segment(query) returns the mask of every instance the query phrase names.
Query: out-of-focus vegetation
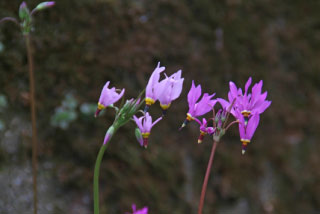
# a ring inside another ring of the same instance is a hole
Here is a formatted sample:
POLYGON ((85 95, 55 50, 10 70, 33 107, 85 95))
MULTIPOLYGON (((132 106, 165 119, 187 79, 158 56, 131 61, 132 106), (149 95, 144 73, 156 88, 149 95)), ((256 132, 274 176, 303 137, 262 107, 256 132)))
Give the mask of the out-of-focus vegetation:
MULTIPOLYGON (((5 96, 0 94, 0 114, 4 115, 4 112, 7 106, 7 100, 5 96)), ((0 131, 4 130, 5 128, 5 123, 4 119, 0 119, 0 131)))
MULTIPOLYGON (((237 127, 232 128, 218 147, 208 188, 204 213, 320 213, 320 146, 319 141, 320 109, 320 1, 234 0, 217 1, 197 0, 116 1, 112 0, 70 0, 57 2, 54 8, 43 13, 36 14, 33 36, 38 116, 40 159, 40 213, 92 213, 92 178, 95 159, 107 128, 112 123, 114 111, 109 108, 102 117, 94 119, 92 103, 96 103, 103 85, 107 80, 119 88, 126 88, 126 98, 136 97, 145 86, 148 78, 159 60, 166 67, 169 74, 182 68, 185 79, 183 94, 173 104, 164 120, 154 127, 147 150, 140 148, 134 137, 134 124, 121 128, 112 141, 103 161, 101 171, 101 213, 123 213, 130 210, 131 203, 136 203, 139 207, 147 205, 152 213, 195 213, 211 146, 210 139, 206 138, 202 144, 197 144, 198 131, 196 124, 191 124, 184 130, 178 131, 187 110, 186 94, 193 79, 202 85, 204 91, 217 93, 217 97, 226 97, 230 79, 242 87, 250 75, 255 81, 264 80, 263 90, 268 90, 268 99, 272 101, 271 107, 261 116, 261 122, 246 155, 242 156, 237 127)), ((2 122, 0 152, 0 213, 31 213, 31 186, 29 164, 31 158, 27 58, 23 39, 16 25, 5 23, 0 25, 0 93, 6 97, 7 105, 0 113, 2 122)), ((16 16, 20 1, 0 1, 0 16, 16 16)), ((152 106, 151 113, 161 116, 158 107, 152 106)), ((37 5, 38 1, 27 1, 29 7, 37 5)))

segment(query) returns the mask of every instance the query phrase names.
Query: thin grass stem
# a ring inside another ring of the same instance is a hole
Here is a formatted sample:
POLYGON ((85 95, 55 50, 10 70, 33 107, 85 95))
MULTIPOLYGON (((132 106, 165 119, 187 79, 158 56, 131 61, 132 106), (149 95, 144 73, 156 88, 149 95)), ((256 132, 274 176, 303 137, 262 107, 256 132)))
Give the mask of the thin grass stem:
POLYGON ((37 214, 38 203, 37 184, 38 161, 37 135, 36 118, 36 106, 35 89, 34 72, 32 49, 31 43, 31 39, 29 34, 28 33, 25 37, 27 53, 28 60, 29 76, 30 98, 30 109, 31 113, 32 131, 32 163, 33 185, 33 204, 34 214, 37 214))

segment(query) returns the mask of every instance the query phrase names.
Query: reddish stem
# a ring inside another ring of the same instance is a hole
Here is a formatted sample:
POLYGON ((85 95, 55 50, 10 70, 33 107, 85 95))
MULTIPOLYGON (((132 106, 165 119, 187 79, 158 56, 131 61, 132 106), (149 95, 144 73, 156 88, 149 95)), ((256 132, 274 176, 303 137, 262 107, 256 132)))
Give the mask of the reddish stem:
POLYGON ((36 106, 35 91, 35 87, 33 69, 33 61, 30 36, 27 34, 25 37, 27 51, 29 70, 29 77, 30 97, 30 108, 31 112, 32 130, 32 164, 33 184, 33 197, 34 201, 33 202, 34 214, 37 214, 37 173, 38 169, 37 152, 37 138, 36 117, 36 106))
POLYGON ((226 127, 225 131, 226 131, 234 124, 239 123, 239 120, 237 120, 232 122, 226 127))
POLYGON ((211 170, 214 157, 215 152, 218 142, 214 141, 213 144, 209 160, 205 176, 204 181, 202 187, 201 195, 199 204, 198 213, 198 214, 202 214, 202 211, 204 203, 205 196, 208 182, 211 170))

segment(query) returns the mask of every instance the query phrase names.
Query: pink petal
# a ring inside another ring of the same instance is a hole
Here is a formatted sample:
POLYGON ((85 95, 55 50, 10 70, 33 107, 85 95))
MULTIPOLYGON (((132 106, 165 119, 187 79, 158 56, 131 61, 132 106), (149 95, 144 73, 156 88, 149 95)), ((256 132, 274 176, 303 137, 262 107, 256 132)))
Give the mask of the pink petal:
POLYGON ((219 102, 223 109, 228 109, 231 104, 227 101, 221 98, 217 98, 218 103, 219 102))
MULTIPOLYGON (((229 83, 230 91, 231 95, 233 98, 238 96, 238 90, 235 84, 231 81, 229 83)), ((230 99, 229 101, 231 101, 230 99)))
POLYGON ((239 129, 240 139, 246 139, 245 130, 245 126, 244 121, 245 123, 243 115, 239 112, 236 112, 236 117, 239 121, 239 129))
POLYGON ((173 100, 177 99, 180 95, 182 91, 184 78, 177 80, 173 86, 173 88, 171 98, 173 100))
POLYGON ((170 83, 170 82, 169 78, 165 78, 167 79, 164 79, 158 83, 154 89, 154 98, 157 99, 163 104, 169 99, 168 96, 168 92, 170 93, 170 92, 173 89, 169 87, 170 83), (171 90, 169 91, 167 90, 171 90))
POLYGON ((142 118, 144 117, 137 118, 134 114, 133 118, 137 125, 140 130, 143 131, 142 118))
POLYGON ((146 88, 146 97, 153 98, 154 98, 154 89, 158 83, 160 78, 160 73, 164 71, 165 69, 165 67, 160 67, 160 63, 159 61, 157 66, 151 75, 147 85, 146 88))
POLYGON ((196 104, 195 111, 193 115, 194 116, 200 116, 204 114, 205 114, 211 110, 217 101, 215 100, 211 100, 211 99, 215 94, 210 95, 210 97, 208 93, 205 93, 200 101, 196 104))
POLYGON ((264 112, 271 104, 271 101, 265 101, 259 106, 260 107, 256 109, 256 113, 260 114, 264 112))
POLYGON ((152 123, 152 127, 159 122, 159 121, 163 118, 161 117, 159 118, 155 121, 152 123))
POLYGON ((249 119, 246 130, 246 135, 249 140, 251 140, 252 137, 259 123, 260 118, 259 115, 260 114, 255 114, 249 119))
POLYGON ((150 113, 146 112, 144 120, 144 125, 143 123, 144 129, 145 132, 150 132, 152 127, 152 117, 148 114, 150 113))
POLYGON ((249 78, 245 85, 245 94, 246 96, 249 86, 251 85, 252 79, 250 76, 249 78))
POLYGON ((135 212, 136 210, 136 205, 134 204, 132 204, 132 211, 135 212))
POLYGON ((188 99, 189 107, 194 105, 199 98, 200 98, 201 94, 201 85, 199 85, 196 87, 195 88, 194 81, 192 81, 192 85, 190 90, 188 94, 188 99))

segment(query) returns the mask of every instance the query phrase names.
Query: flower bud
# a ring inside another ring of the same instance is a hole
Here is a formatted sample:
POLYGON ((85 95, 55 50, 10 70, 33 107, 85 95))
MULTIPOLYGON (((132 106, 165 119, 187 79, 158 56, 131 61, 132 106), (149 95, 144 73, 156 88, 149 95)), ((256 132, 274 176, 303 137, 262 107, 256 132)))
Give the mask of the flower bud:
POLYGON ((110 127, 106 133, 104 140, 104 144, 103 142, 104 145, 109 142, 115 131, 115 130, 114 126, 110 126, 110 127))
POLYGON ((218 114, 216 114, 214 119, 216 124, 220 123, 218 122, 221 121, 221 115, 222 111, 220 108, 217 113, 218 114))
POLYGON ((21 20, 29 19, 30 17, 30 13, 26 3, 24 2, 22 2, 19 8, 19 16, 21 20))
POLYGON ((43 2, 37 5, 37 7, 33 10, 36 11, 42 10, 48 8, 49 8, 55 5, 55 2, 54 1, 51 1, 47 2, 43 2))
POLYGON ((220 117, 222 123, 224 123, 226 119, 227 115, 227 113, 226 109, 223 109, 223 110, 220 117))

